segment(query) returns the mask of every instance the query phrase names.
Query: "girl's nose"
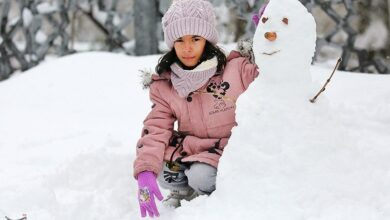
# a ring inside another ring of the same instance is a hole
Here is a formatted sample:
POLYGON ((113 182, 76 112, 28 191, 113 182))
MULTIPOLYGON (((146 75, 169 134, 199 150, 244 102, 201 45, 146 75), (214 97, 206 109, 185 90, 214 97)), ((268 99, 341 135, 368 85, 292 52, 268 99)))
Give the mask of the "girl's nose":
POLYGON ((187 52, 192 51, 192 44, 188 42, 189 43, 185 43, 185 48, 184 46, 185 50, 185 51, 189 51, 187 52))
POLYGON ((266 32, 264 36, 267 40, 271 41, 275 41, 277 39, 277 35, 276 32, 266 32))

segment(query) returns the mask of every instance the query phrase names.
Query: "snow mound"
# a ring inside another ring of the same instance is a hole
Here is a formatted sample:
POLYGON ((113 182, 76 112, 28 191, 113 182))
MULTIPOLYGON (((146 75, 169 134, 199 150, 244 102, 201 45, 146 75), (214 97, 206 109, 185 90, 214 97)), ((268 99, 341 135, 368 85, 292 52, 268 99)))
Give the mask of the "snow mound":
MULTIPOLYGON (((26 214, 29 220, 108 219, 141 219, 136 195, 137 185, 132 176, 132 163, 135 155, 135 145, 141 133, 142 123, 151 106, 147 91, 142 90, 138 69, 153 69, 159 56, 132 57, 107 53, 83 53, 56 59, 0 83, 0 215, 16 219, 26 214)), ((325 93, 329 102, 320 97, 318 105, 308 104, 307 109, 299 115, 285 114, 279 115, 270 108, 287 112, 294 110, 287 104, 280 107, 279 102, 261 94, 258 99, 246 102, 237 113, 241 120, 248 120, 246 124, 241 122, 233 131, 236 137, 228 147, 222 159, 217 182, 217 191, 209 197, 199 197, 190 202, 184 202, 181 208, 174 210, 163 208, 159 202, 161 219, 247 219, 252 218, 263 219, 388 219, 390 207, 388 187, 390 183, 389 163, 390 97, 390 76, 358 74, 338 72, 325 93), (326 123, 305 119, 305 114, 318 114, 330 120, 326 123), (326 129, 337 123, 339 133, 326 129), (321 105, 327 105, 331 113, 322 109, 321 105), (256 102, 267 102, 267 105, 257 106, 256 102)), ((323 83, 331 70, 327 68, 311 67, 313 79, 323 83)))

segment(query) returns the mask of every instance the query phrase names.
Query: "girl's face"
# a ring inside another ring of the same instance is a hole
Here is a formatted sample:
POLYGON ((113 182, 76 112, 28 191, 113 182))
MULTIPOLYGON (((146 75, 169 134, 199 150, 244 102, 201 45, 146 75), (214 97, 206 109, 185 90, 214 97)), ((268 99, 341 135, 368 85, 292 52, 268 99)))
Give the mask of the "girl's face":
POLYGON ((201 57, 205 47, 206 41, 204 38, 196 35, 186 35, 182 37, 177 39, 174 43, 174 47, 178 58, 185 66, 191 68, 191 67, 195 67, 198 63, 201 57))

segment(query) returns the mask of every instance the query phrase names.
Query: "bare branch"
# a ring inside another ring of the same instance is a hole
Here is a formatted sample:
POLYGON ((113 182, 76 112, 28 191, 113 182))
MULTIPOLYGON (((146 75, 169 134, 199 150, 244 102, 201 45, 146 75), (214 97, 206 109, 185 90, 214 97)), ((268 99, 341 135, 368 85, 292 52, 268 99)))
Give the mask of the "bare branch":
POLYGON ((325 91, 326 87, 329 83, 335 72, 338 68, 342 60, 342 58, 339 58, 330 76, 327 80, 326 82, 318 93, 311 99, 310 100, 311 103, 315 103, 316 100, 321 93, 325 91))

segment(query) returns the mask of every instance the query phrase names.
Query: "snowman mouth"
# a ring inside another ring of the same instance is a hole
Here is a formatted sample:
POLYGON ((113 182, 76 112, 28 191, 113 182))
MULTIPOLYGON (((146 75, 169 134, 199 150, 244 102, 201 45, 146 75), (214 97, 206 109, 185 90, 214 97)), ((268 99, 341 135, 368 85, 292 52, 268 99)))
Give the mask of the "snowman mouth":
POLYGON ((262 54, 266 55, 271 56, 281 51, 282 50, 276 50, 278 51, 269 52, 271 53, 263 52, 262 54))

